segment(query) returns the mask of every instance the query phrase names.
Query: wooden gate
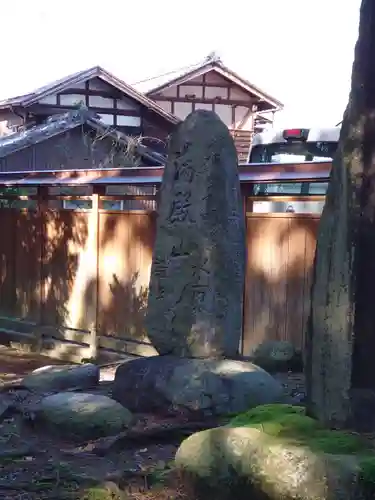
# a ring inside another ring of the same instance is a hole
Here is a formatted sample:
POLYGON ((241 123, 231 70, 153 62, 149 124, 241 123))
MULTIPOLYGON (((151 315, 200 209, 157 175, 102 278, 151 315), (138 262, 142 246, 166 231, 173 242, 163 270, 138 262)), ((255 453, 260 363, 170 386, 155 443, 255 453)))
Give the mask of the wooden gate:
POLYGON ((302 348, 310 289, 310 276, 315 250, 319 215, 307 214, 272 213, 268 214, 248 213, 246 218, 247 228, 247 262, 244 304, 244 324, 242 353, 246 356, 250 355, 255 347, 266 340, 289 340, 298 348, 302 348))

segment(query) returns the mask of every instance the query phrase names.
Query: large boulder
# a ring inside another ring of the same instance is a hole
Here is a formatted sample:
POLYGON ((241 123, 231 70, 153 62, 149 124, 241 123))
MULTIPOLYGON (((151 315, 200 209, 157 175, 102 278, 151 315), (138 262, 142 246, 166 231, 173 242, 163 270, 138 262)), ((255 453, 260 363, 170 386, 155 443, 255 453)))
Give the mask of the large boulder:
POLYGON ((219 500, 281 500, 358 500, 363 498, 359 483, 361 469, 355 457, 349 456, 323 454, 315 452, 308 447, 269 435, 256 428, 242 427, 238 428, 218 428, 196 433, 183 442, 175 456, 175 463, 180 473, 182 483, 188 485, 197 500, 212 498, 219 500))
POLYGON ((205 498, 216 498, 220 500, 238 499, 271 500, 369 500, 375 498, 375 455, 373 445, 356 434, 349 432, 325 429, 318 421, 306 415, 305 407, 285 404, 272 404, 257 407, 239 414, 230 420, 226 426, 195 434, 183 442, 176 455, 175 462, 183 483, 193 490, 193 497, 199 500, 205 498))
POLYGON ((44 422, 47 426, 53 430, 57 430, 63 434, 73 435, 79 438, 88 439, 95 439, 101 437, 117 434, 129 426, 132 421, 132 414, 122 405, 107 396, 84 393, 62 392, 43 398, 35 410, 35 417, 44 422))
POLYGON ((99 382, 100 374, 99 367, 90 363, 79 365, 66 365, 46 366, 35 370, 24 378, 23 385, 30 389, 42 391, 62 391, 73 388, 88 389, 97 386, 99 382))
POLYGON ((157 356, 128 361, 119 366, 116 371, 112 394, 115 399, 123 404, 132 411, 141 412, 177 413, 186 412, 192 414, 196 413, 213 416, 235 413, 263 404, 277 402, 283 400, 283 389, 280 383, 265 371, 251 363, 235 360, 189 359, 170 356, 157 356))
POLYGON ((242 309, 245 269, 245 225, 238 171, 237 155, 233 140, 226 126, 214 112, 200 110, 191 113, 172 135, 160 193, 156 238, 154 246, 146 322, 147 333, 158 354, 167 354, 190 357, 235 357, 238 352, 242 329, 242 309))

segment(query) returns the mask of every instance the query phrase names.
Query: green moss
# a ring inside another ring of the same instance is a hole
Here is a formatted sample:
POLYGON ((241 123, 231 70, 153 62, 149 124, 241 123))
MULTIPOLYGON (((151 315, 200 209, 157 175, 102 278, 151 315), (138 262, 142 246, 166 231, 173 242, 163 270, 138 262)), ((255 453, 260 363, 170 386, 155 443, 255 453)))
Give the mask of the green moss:
POLYGON ((275 436, 284 437, 288 436, 293 437, 297 434, 303 436, 312 434, 320 427, 317 421, 305 415, 305 409, 301 407, 283 404, 276 404, 272 405, 267 405, 259 406, 247 412, 238 415, 232 419, 228 425, 231 427, 250 427, 257 428, 270 435, 275 436))
POLYGON ((360 458, 360 466, 362 479, 366 484, 375 488, 375 456, 365 456, 360 458))
POLYGON ((129 497, 119 490, 117 486, 109 482, 107 485, 92 487, 88 488, 83 491, 81 491, 79 499, 82 500, 125 500, 129 497))
POLYGON ((239 426, 245 426, 256 423, 263 423, 277 419, 281 416, 290 415, 301 415, 305 416, 305 408, 286 404, 268 404, 266 405, 258 406, 246 412, 238 414, 232 418, 229 425, 232 427, 239 426))
POLYGON ((257 407, 244 413, 238 415, 229 422, 228 426, 233 427, 251 427, 259 429, 269 435, 297 442, 308 447, 314 451, 332 454, 368 454, 372 451, 367 443, 357 435, 348 432, 324 429, 319 422, 305 414, 305 409, 302 407, 283 404, 271 404, 257 407))
POLYGON ((368 444, 363 439, 356 435, 345 431, 327 430, 320 430, 310 437, 307 443, 311 449, 331 454, 346 454, 344 455, 365 453, 371 451, 368 444))
POLYGON ((361 479, 375 499, 375 453, 370 444, 358 435, 350 432, 326 429, 317 421, 307 416, 303 407, 281 404, 271 404, 257 407, 246 412, 234 416, 227 425, 231 427, 251 427, 256 428, 271 436, 277 437, 291 443, 309 447, 313 451, 317 453, 325 453, 335 455, 355 455, 361 471, 361 479))

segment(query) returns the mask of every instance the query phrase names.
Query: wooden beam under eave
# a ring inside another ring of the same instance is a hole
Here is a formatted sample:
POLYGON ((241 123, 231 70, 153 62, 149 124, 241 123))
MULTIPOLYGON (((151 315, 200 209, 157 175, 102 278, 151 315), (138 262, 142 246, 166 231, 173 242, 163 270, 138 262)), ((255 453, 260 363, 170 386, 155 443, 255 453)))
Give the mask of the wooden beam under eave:
POLYGON ((250 100, 249 101, 228 99, 224 98, 192 98, 180 97, 182 98, 173 97, 159 96, 154 100, 162 102, 169 102, 174 103, 178 102, 183 103, 193 103, 198 104, 196 103, 205 104, 220 104, 232 106, 238 106, 249 107, 251 108, 254 104, 254 102, 250 100))
MULTIPOLYGON (((60 114, 73 111, 77 109, 77 106, 60 105, 40 104, 37 104, 30 106, 29 110, 34 114, 40 114, 47 115, 60 114)), ((114 107, 110 108, 88 107, 92 112, 98 114, 111 114, 121 116, 130 116, 141 117, 140 112, 135 110, 123 110, 114 107)))

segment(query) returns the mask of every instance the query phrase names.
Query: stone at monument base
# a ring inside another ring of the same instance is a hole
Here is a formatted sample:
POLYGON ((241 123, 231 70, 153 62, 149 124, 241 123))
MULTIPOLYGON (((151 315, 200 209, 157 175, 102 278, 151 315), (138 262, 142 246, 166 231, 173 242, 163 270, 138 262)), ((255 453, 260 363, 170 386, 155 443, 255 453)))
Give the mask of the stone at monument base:
POLYGON ((284 400, 283 386, 274 378, 264 370, 251 363, 237 360, 189 359, 171 356, 155 356, 127 361, 117 368, 112 392, 114 399, 120 402, 131 411, 136 412, 156 413, 162 415, 184 415, 188 417, 217 416, 240 412, 262 404, 279 402, 284 400))

